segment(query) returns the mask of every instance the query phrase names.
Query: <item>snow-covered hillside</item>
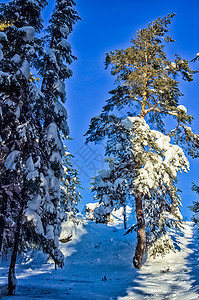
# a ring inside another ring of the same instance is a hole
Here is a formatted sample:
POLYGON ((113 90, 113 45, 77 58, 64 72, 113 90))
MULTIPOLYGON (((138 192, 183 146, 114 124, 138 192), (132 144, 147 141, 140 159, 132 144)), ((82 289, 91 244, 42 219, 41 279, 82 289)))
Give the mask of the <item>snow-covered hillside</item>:
MULTIPOLYGON (((61 249, 65 256, 65 265, 63 269, 54 270, 53 264, 46 263, 46 257, 42 254, 37 252, 27 255, 22 260, 18 259, 17 270, 18 285, 15 296, 11 298, 7 297, 5 299, 66 299, 83 300, 128 299, 179 299, 190 300, 199 298, 199 235, 196 228, 194 228, 191 222, 184 223, 184 231, 174 236, 179 246, 177 252, 170 254, 163 258, 154 259, 150 258, 146 260, 142 269, 137 271, 133 266, 132 261, 134 252, 136 233, 124 236, 124 231, 119 224, 110 225, 96 224, 91 221, 85 221, 84 226, 81 222, 75 231, 71 223, 71 229, 67 230, 64 227, 62 239, 65 235, 73 234, 73 240, 67 243, 61 243, 61 249)), ((4 262, 0 269, 0 286, 5 285, 7 280, 7 273, 6 262, 4 262)))

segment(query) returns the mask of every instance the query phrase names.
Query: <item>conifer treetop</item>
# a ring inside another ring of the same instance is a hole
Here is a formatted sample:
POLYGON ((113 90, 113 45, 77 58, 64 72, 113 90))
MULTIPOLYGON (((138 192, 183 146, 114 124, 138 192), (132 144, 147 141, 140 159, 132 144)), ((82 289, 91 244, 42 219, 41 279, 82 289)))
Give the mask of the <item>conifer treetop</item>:
POLYGON ((181 94, 178 88, 178 82, 176 81, 176 77, 180 72, 185 80, 192 81, 192 74, 194 73, 189 67, 187 60, 182 60, 180 56, 176 55, 174 62, 169 61, 164 51, 165 43, 171 42, 175 41, 166 34, 168 31, 168 26, 171 22, 171 20, 175 14, 169 15, 163 19, 159 18, 148 26, 148 28, 143 29, 138 32, 135 39, 130 40, 132 45, 125 50, 117 50, 106 55, 106 66, 111 65, 111 74, 117 76, 116 81, 119 87, 119 91, 123 93, 124 97, 123 102, 118 103, 116 94, 117 89, 109 93, 115 96, 107 101, 107 105, 103 109, 104 114, 114 108, 120 109, 127 105, 131 105, 134 101, 141 109, 140 114, 143 119, 146 115, 152 112, 175 115, 174 114, 173 110, 175 110, 178 104, 178 100, 181 94))
POLYGON ((0 20, 9 22, 13 24, 13 25, 17 27, 30 26, 34 27, 34 28, 36 32, 40 32, 43 27, 42 22, 41 16, 41 12, 47 4, 47 0, 14 0, 16 1, 11 1, 10 0, 9 5, 5 4, 0 4, 0 9, 1 13, 3 10, 3 15, 0 15, 0 20), (33 13, 34 10, 34 15, 33 13))
POLYGON ((170 14, 163 18, 159 18, 155 21, 149 24, 147 28, 139 30, 135 38, 131 40, 131 46, 126 49, 116 50, 106 54, 106 58, 105 63, 106 67, 111 66, 111 74, 116 76, 115 83, 117 87, 108 93, 112 96, 106 102, 100 115, 92 119, 90 127, 87 133, 87 142, 92 141, 96 142, 104 138, 108 133, 110 127, 122 118, 118 116, 118 110, 125 113, 122 115, 138 116, 143 119, 155 129, 168 134, 164 121, 165 117, 170 116, 176 120, 176 128, 170 133, 173 139, 183 145, 185 135, 186 137, 187 149, 190 155, 194 155, 199 144, 199 140, 198 136, 188 129, 187 123, 191 123, 193 117, 187 113, 187 109, 178 103, 182 94, 179 89, 179 81, 177 81, 179 74, 186 81, 191 82, 196 71, 192 71, 187 60, 182 58, 176 54, 174 61, 170 61, 165 54, 165 44, 175 41, 167 34, 170 23, 175 14, 170 14), (130 112, 126 113, 126 109, 130 109, 130 112), (194 147, 194 151, 190 150, 194 147))
POLYGON ((58 127, 58 129, 62 131, 66 138, 69 133, 69 129, 66 121, 67 117, 67 113, 65 109, 60 102, 60 100, 64 103, 66 99, 65 80, 72 76, 72 70, 68 67, 76 57, 72 55, 71 47, 67 40, 69 35, 73 29, 73 25, 76 21, 80 19, 76 11, 73 7, 76 3, 74 1, 66 0, 57 0, 56 3, 55 8, 50 20, 50 24, 47 30, 48 34, 47 34, 46 38, 48 42, 48 48, 45 54, 44 58, 44 62, 42 72, 43 79, 42 86, 42 92, 47 96, 45 100, 48 104, 46 105, 47 109, 46 116, 46 125, 50 122, 55 121, 58 127))

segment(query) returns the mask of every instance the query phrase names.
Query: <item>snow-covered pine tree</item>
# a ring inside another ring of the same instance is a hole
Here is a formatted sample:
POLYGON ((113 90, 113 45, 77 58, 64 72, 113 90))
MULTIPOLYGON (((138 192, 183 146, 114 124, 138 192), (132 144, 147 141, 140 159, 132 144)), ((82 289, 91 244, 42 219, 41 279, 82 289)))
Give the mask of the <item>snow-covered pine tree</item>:
POLYGON ((72 63, 72 59, 76 59, 72 54, 70 45, 67 41, 68 35, 73 31, 73 25, 79 18, 74 8, 75 1, 56 1, 54 11, 50 20, 50 24, 47 30, 48 34, 46 37, 47 43, 43 63, 40 69, 40 73, 43 78, 41 89, 42 93, 40 99, 35 109, 36 115, 41 127, 39 141, 40 148, 43 155, 43 159, 41 163, 40 184, 40 195, 32 194, 32 201, 28 201, 28 207, 25 213, 28 220, 38 225, 38 229, 41 229, 40 237, 30 229, 29 234, 32 236, 35 245, 47 252, 54 261, 56 266, 63 266, 63 255, 59 249, 59 237, 61 230, 61 222, 66 219, 69 211, 75 211, 75 207, 79 196, 78 192, 73 191, 79 184, 78 178, 73 176, 77 173, 70 163, 69 158, 64 161, 65 149, 63 143, 64 140, 68 140, 67 112, 63 105, 66 97, 65 92, 65 80, 71 76, 72 72, 67 65, 72 63), (70 178, 68 187, 62 187, 66 181, 66 171, 70 178), (36 237, 36 241, 34 241, 34 236, 36 237), (67 194, 63 193, 67 190, 67 194))
POLYGON ((43 66, 41 69, 41 74, 43 78, 41 90, 43 96, 37 110, 37 116, 40 120, 41 128, 39 142, 44 158, 41 163, 42 167, 42 172, 40 178, 40 195, 39 199, 32 198, 26 211, 26 215, 29 220, 42 225, 41 230, 42 239, 40 239, 40 243, 45 251, 52 257, 56 265, 63 266, 63 255, 58 248, 59 244, 58 238, 60 234, 61 226, 61 222, 59 213, 59 209, 61 205, 60 200, 60 187, 62 179, 64 175, 64 169, 62 163, 62 159, 64 155, 64 149, 63 140, 67 138, 69 131, 67 123, 67 112, 61 102, 65 102, 66 95, 65 88, 65 80, 71 76, 72 72, 67 65, 72 63, 72 60, 76 58, 71 54, 71 47, 67 40, 68 35, 72 32, 73 25, 79 18, 74 8, 75 1, 59 0, 56 2, 54 11, 50 20, 50 24, 48 28, 47 42, 47 49, 44 57, 43 66))
POLYGON ((67 150, 65 146, 65 152, 64 157, 62 163, 64 170, 64 174, 61 183, 61 184, 60 204, 59 205, 60 215, 59 217, 61 221, 66 221, 71 217, 75 217, 75 215, 78 211, 77 209, 77 205, 80 201, 82 197, 81 196, 80 191, 79 191, 81 187, 78 175, 78 171, 74 168, 71 161, 73 157, 67 150))
POLYGON ((103 170, 99 171, 97 176, 94 177, 94 181, 92 183, 91 191, 95 193, 94 200, 98 200, 99 204, 94 210, 93 215, 94 213, 94 218, 97 223, 103 223, 107 224, 110 220, 110 214, 114 208, 114 204, 112 198, 111 199, 110 195, 112 192, 113 183, 111 181, 111 176, 110 178, 111 171, 109 170, 103 170))
MULTIPOLYGON (((30 1, 12 1, 7 5, 2 5, 1 21, 8 21, 12 25, 4 28, 4 32, 0 33, 1 43, 1 108, 0 112, 2 133, 1 134, 1 215, 1 238, 2 242, 1 247, 3 251, 3 245, 9 246, 13 249, 9 274, 9 294, 13 293, 15 286, 15 278, 14 269, 18 248, 26 246, 40 248, 51 256, 56 265, 63 266, 63 255, 58 248, 59 244, 60 224, 59 214, 60 198, 60 182, 64 173, 61 163, 61 157, 64 152, 60 131, 67 137, 68 129, 66 121, 67 115, 65 109, 59 101, 59 97, 64 103, 65 93, 64 79, 71 77, 72 71, 64 64, 64 60, 70 64, 75 57, 72 56, 70 46, 66 39, 68 35, 72 30, 72 26, 79 18, 73 7, 74 1, 58 1, 49 28, 49 49, 45 56, 43 66, 37 58, 42 54, 42 44, 40 39, 34 37, 34 31, 38 32, 42 27, 40 14, 47 1, 30 1), (34 78, 31 74, 29 69, 34 66, 40 71, 44 78, 42 86, 42 94, 34 84, 34 78), (5 243, 8 239, 11 243, 5 243)), ((76 183, 70 185, 71 190, 75 188, 76 183)))
MULTIPOLYGON (((112 64, 111 74, 116 76, 116 82, 117 86, 114 90, 110 91, 111 97, 103 108, 101 115, 92 119, 90 127, 87 133, 87 142, 98 142, 105 138, 111 139, 110 133, 115 128, 120 127, 123 132, 129 131, 129 139, 132 162, 129 169, 127 159, 124 168, 128 169, 131 186, 128 191, 134 196, 137 222, 137 244, 133 261, 136 268, 141 268, 146 242, 146 230, 150 232, 148 239, 159 237, 166 229, 172 214, 177 226, 180 222, 179 211, 180 200, 175 185, 177 178, 177 171, 188 169, 188 162, 181 148, 172 144, 176 142, 181 145, 191 154, 198 155, 198 136, 193 134, 191 128, 187 126, 187 122, 191 123, 192 117, 188 115, 185 107, 179 104, 179 99, 182 94, 178 87, 177 75, 181 73, 183 80, 192 81, 192 72, 186 60, 177 55, 173 62, 169 61, 164 50, 165 43, 173 42, 172 38, 167 35, 169 25, 174 14, 163 18, 159 18, 137 33, 136 38, 131 41, 132 45, 125 50, 117 50, 106 55, 106 66, 112 64), (165 117, 172 117, 177 123, 176 128, 170 132, 166 130, 165 117), (118 117, 117 111, 122 111, 124 117, 118 117)), ((117 153, 110 148, 107 154, 117 158, 117 153)), ((157 248, 162 248, 157 244, 157 248)))
MULTIPOLYGON (((189 207, 194 214, 192 219, 194 222, 194 223, 198 225, 199 223, 199 201, 193 201, 193 205, 189 207)), ((194 191, 198 194, 199 194, 199 186, 198 186, 195 184, 193 184, 192 189, 194 191)))
POLYGON ((39 32, 42 27, 42 21, 40 15, 42 10, 46 4, 46 1, 30 1, 26 0, 22 1, 10 1, 7 5, 1 4, 1 19, 4 23, 8 22, 11 26, 5 26, 3 31, 0 32, 0 113, 1 142, 0 149, 1 167, 0 178, 0 220, 1 224, 0 239, 0 245, 1 253, 7 250, 8 246, 12 251, 8 280, 8 292, 11 296, 15 288, 15 266, 17 254, 22 240, 22 234, 24 211, 30 199, 33 190, 39 189, 39 172, 41 152, 39 146, 38 139, 39 130, 38 123, 33 112, 33 108, 38 96, 30 79, 30 67, 33 66, 36 60, 36 53, 40 46, 39 41, 34 38, 35 32, 39 32))
POLYGON ((134 163, 132 159, 131 153, 129 132, 122 127, 119 117, 112 116, 114 121, 114 126, 110 126, 107 132, 107 137, 108 137, 106 150, 106 154, 109 158, 105 160, 109 166, 109 170, 105 170, 99 171, 99 173, 94 179, 91 189, 95 194, 95 199, 99 201, 99 207, 96 207, 94 211, 94 215, 96 222, 100 222, 107 223, 110 218, 110 214, 113 209, 118 209, 123 206, 123 214, 124 228, 126 229, 127 224, 126 215, 126 211, 127 199, 129 202, 132 197, 129 192, 130 183, 132 176, 132 172, 134 169, 134 163), (131 171, 129 174, 129 169, 131 171))
MULTIPOLYGON (((149 254, 154 257, 170 252, 170 249, 174 249, 173 243, 167 233, 167 229, 173 226, 180 227, 182 218, 179 208, 181 201, 176 185, 177 179, 177 173, 183 171, 187 172, 189 169, 189 163, 181 147, 172 144, 170 137, 156 130, 151 130, 151 129, 144 119, 137 117, 128 117, 122 121, 122 125, 131 132, 131 149, 135 167, 138 161, 142 163, 142 168, 136 169, 133 177, 131 189, 131 194, 135 196, 139 193, 142 195, 142 206, 143 210, 146 234, 146 245, 149 251, 149 254)), ((135 253, 134 264, 136 264, 136 255, 135 253)))
POLYGON ((118 169, 113 167, 112 163, 109 170, 101 170, 98 175, 94 177, 92 184, 91 190, 95 193, 94 199, 99 201, 99 205, 94 210, 94 218, 97 223, 103 223, 107 224, 110 220, 110 215, 113 209, 118 209, 123 206, 123 218, 124 228, 127 229, 126 220, 126 209, 127 187, 126 178, 118 177, 117 174, 118 169))

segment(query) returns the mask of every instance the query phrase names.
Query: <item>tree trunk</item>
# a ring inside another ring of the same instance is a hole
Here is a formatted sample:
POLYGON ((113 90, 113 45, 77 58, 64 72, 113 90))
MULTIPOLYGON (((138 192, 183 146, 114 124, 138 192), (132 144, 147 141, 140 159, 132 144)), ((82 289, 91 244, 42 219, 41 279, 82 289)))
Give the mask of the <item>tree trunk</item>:
POLYGON ((135 254, 133 260, 134 267, 140 269, 142 266, 142 262, 144 253, 145 245, 145 223, 142 205, 142 197, 140 193, 138 193, 138 195, 135 200, 136 200, 136 209, 137 227, 137 243, 135 251, 135 254))
POLYGON ((2 200, 2 205, 0 213, 0 256, 2 255, 3 245, 4 232, 5 222, 5 221, 6 205, 4 200, 2 200))
POLYGON ((3 246, 4 232, 4 224, 5 226, 4 218, 2 217, 0 217, 0 258, 3 254, 3 246))
POLYGON ((19 244, 20 236, 20 226, 21 222, 22 210, 19 214, 17 222, 17 225, 15 237, 13 249, 11 259, 8 276, 8 295, 12 295, 15 293, 16 283, 15 268, 17 256, 19 244))
POLYGON ((123 212, 124 228, 125 229, 127 229, 127 225, 126 214, 126 205, 124 205, 123 208, 124 209, 123 212))

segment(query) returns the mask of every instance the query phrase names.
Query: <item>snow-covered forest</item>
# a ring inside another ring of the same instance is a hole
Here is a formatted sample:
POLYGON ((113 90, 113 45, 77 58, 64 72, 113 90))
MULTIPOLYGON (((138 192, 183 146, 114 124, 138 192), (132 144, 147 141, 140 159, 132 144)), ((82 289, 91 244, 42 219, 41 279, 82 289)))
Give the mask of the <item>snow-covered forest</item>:
MULTIPOLYGON (((199 52, 187 52, 176 46, 174 31, 176 12, 159 13, 140 28, 133 21, 130 40, 121 46, 110 45, 101 62, 104 68, 102 76, 109 76, 111 84, 103 87, 104 97, 99 104, 89 85, 95 86, 97 94, 100 77, 96 71, 94 78, 83 70, 94 68, 88 58, 83 60, 82 68, 78 70, 77 63, 83 57, 73 38, 76 28, 85 27, 84 15, 78 11, 78 3, 73 0, 57 0, 48 2, 44 0, 12 0, 0 2, 0 297, 19 299, 178 299, 199 299, 199 293, 199 177, 192 177, 192 168, 196 168, 199 157, 199 130, 196 107, 197 98, 192 97, 191 87, 197 87, 199 52), (76 109, 71 110, 71 102, 76 90, 80 91, 76 109), (80 126, 86 110, 89 120, 85 128, 80 126), (79 139, 84 144, 75 150, 72 142, 79 139), (87 86, 80 81, 84 77, 94 81, 87 86), (95 108, 91 114, 90 100, 95 108), (78 134, 73 136, 74 128, 78 128, 78 134), (89 97, 84 98, 85 89, 89 97), (189 181, 189 192, 185 183, 189 181), (85 129, 80 139, 79 133, 85 129), (189 217, 183 213, 187 210, 189 217)), ((95 23, 92 18, 93 26, 89 29, 94 33, 95 23)), ((117 35, 118 44, 121 38, 117 35)))

